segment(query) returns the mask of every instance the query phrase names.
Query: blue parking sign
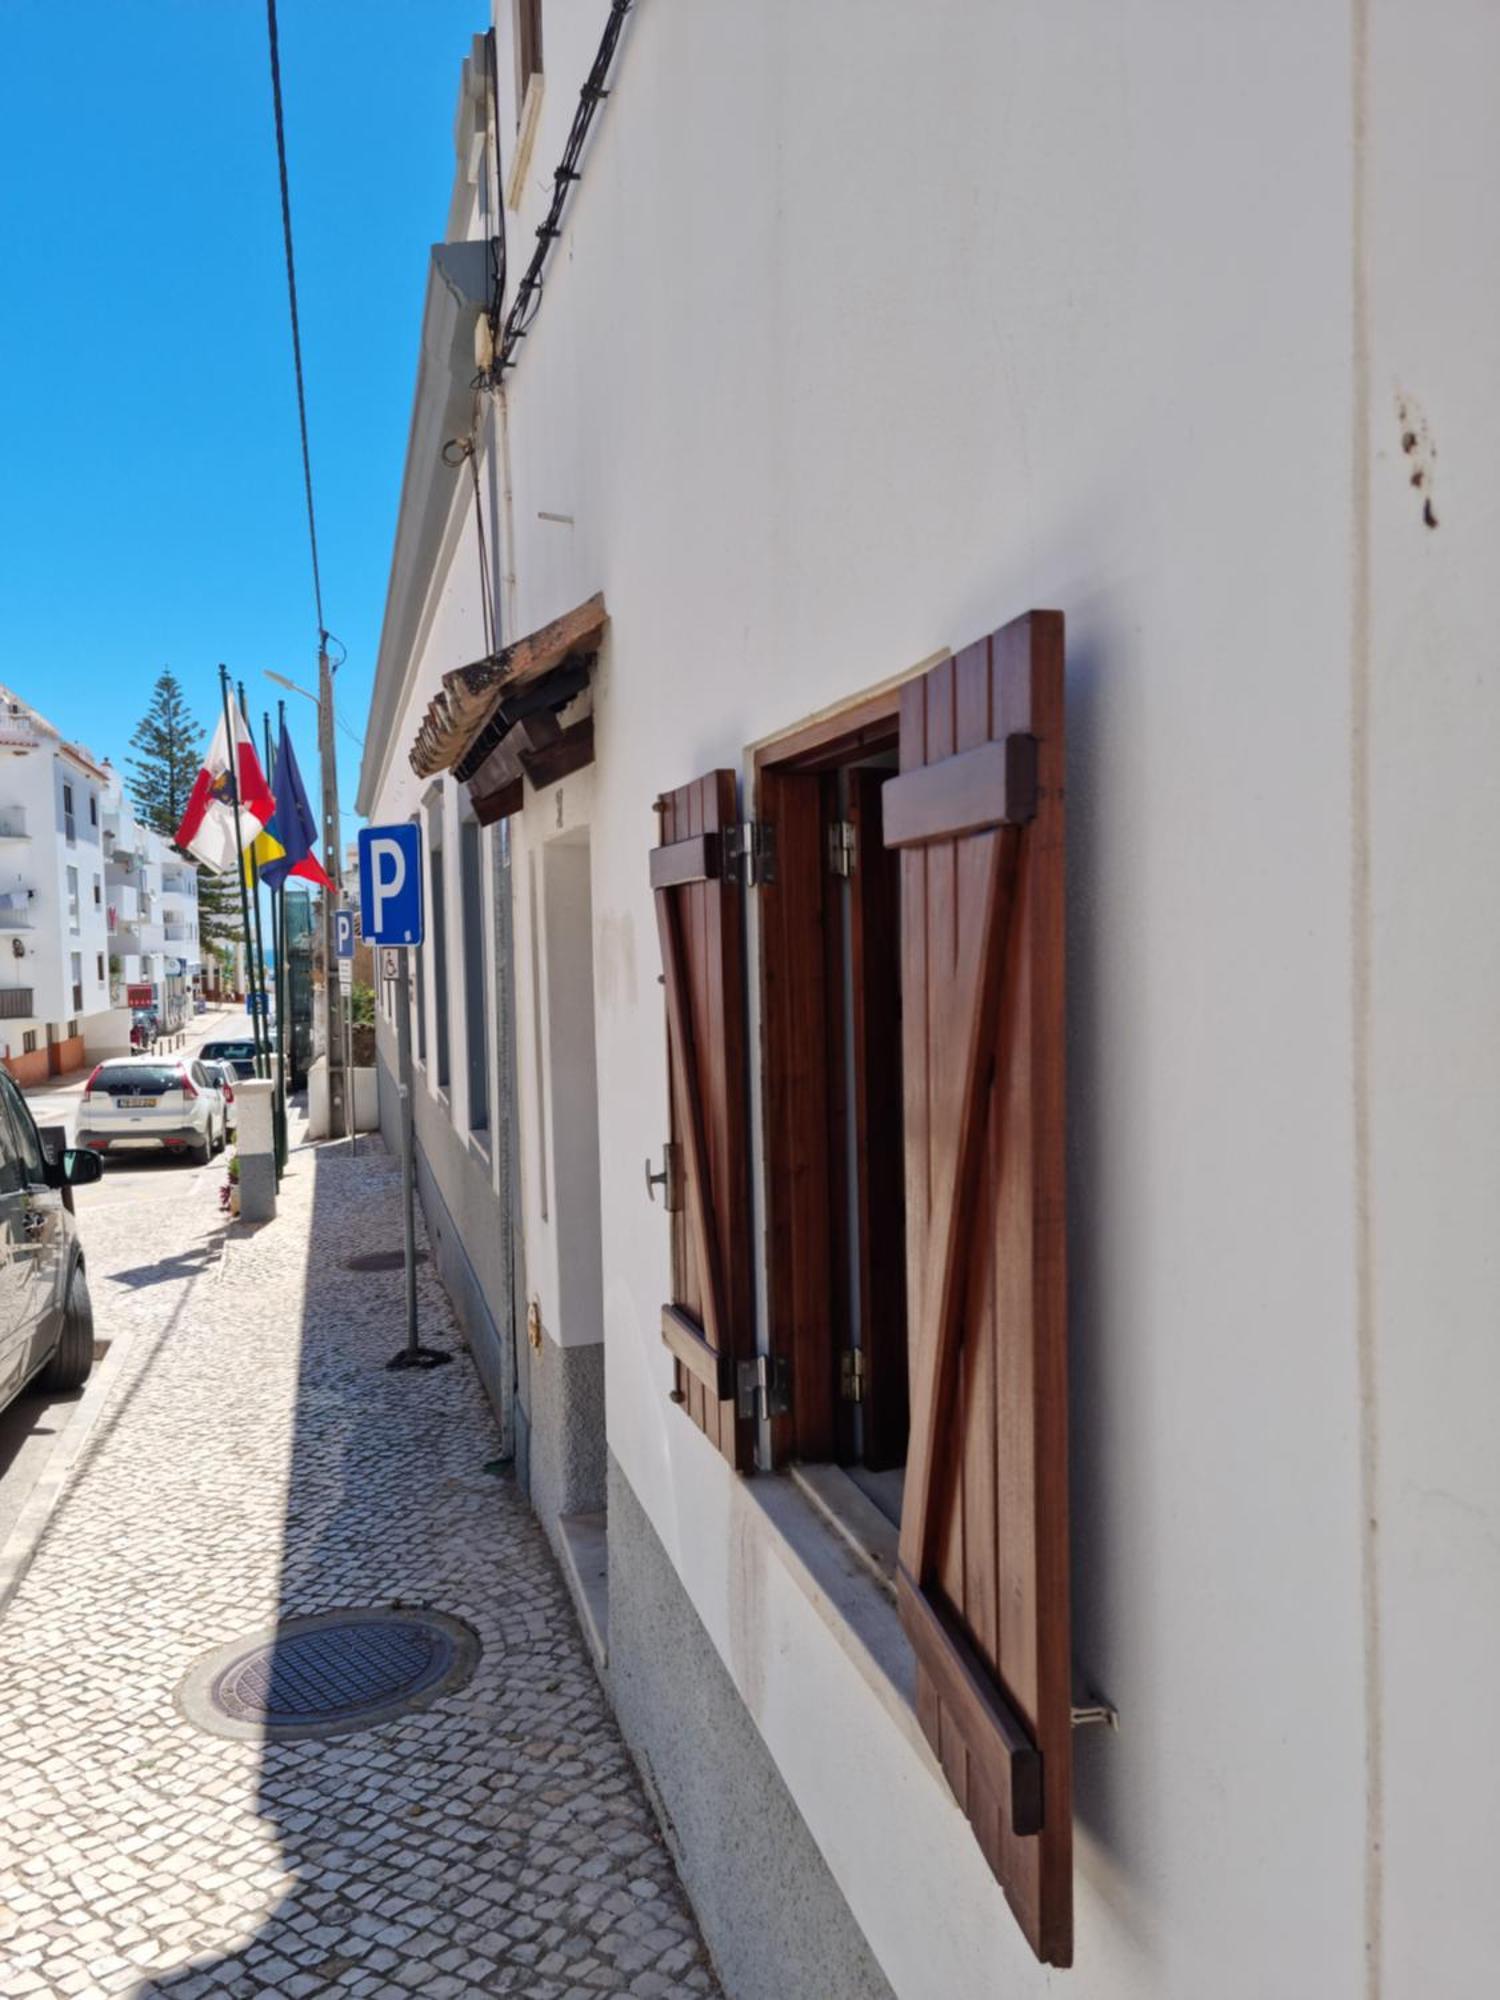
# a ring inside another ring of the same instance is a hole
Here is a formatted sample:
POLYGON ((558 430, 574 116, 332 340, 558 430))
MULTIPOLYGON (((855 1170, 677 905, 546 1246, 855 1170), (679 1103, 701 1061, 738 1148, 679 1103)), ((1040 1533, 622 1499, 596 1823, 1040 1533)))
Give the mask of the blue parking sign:
POLYGON ((374 946, 413 946, 423 942, 423 916, 419 827, 408 823, 366 828, 358 836, 362 934, 374 946))
POLYGON ((335 925, 335 954, 342 959, 352 959, 355 951, 355 931, 353 911, 347 908, 339 908, 334 911, 335 925))

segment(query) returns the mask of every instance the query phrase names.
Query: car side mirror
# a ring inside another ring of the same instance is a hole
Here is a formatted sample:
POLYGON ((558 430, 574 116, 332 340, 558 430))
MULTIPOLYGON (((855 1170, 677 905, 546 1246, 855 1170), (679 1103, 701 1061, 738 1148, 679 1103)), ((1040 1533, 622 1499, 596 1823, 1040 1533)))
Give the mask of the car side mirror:
POLYGON ((78 1186, 96 1183, 103 1178, 103 1162, 98 1154, 86 1148, 68 1148, 63 1155, 63 1180, 67 1186, 78 1186))

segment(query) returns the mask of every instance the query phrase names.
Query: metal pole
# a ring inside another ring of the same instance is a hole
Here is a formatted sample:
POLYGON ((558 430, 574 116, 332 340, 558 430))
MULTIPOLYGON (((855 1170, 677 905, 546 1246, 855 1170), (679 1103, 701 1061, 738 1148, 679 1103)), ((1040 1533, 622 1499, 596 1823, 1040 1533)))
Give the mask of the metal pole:
POLYGON ((450 1352, 420 1346, 417 1327, 414 1161, 414 1103, 410 1009, 410 987, 406 954, 403 950, 398 985, 397 1026, 403 1208, 406 1318, 406 1346, 385 1365, 391 1370, 431 1368, 452 1360, 450 1352))
MULTIPOLYGON (((221 691, 227 738, 227 752, 229 763, 229 785, 234 817, 236 841, 236 872, 238 877, 242 912, 242 922, 248 947, 250 932, 249 898, 243 859, 242 834, 239 799, 237 743, 231 711, 228 667, 220 662, 221 691)), ((256 1045, 259 1050, 259 1037, 255 1035, 256 1045)))
MULTIPOLYGON (((286 1038, 289 1001, 289 970, 286 963, 287 943, 286 880, 285 876, 274 897, 278 923, 278 938, 276 970, 277 1008, 277 1050, 281 1084, 283 1147, 289 1151, 286 1126, 287 1058, 286 1038)), ((286 704, 284 699, 278 701, 278 743, 284 730, 286 704)))
POLYGON ((356 1150, 355 1115, 355 1089, 353 1055, 353 1010, 351 993, 345 1011, 346 1090, 345 1095, 345 1116, 346 1134, 351 1158, 355 1156, 356 1150))
MULTIPOLYGON (((252 898, 254 930, 254 973, 261 1009, 265 1006, 268 991, 262 931, 258 865, 252 850, 247 864, 242 852, 242 869, 248 865, 252 898)), ((268 1017, 258 1011, 260 1030, 258 1038, 260 1074, 269 1078, 271 1066, 270 1026, 268 1017)), ((244 686, 239 682, 238 691, 241 716, 253 747, 253 734, 250 729, 244 686)))
MULTIPOLYGON (((318 704, 323 824, 323 866, 335 886, 342 882, 336 757, 333 676, 324 636, 320 635, 318 704)), ((334 911, 339 889, 323 891, 325 1046, 329 1087, 329 1132, 332 1137, 346 1113, 342 1019, 344 1011, 336 969, 334 911)))
MULTIPOLYGON (((284 950, 284 940, 280 927, 281 898, 274 887, 271 891, 271 921, 274 976, 278 996, 275 1058, 273 1069, 276 1087, 273 1097, 273 1130, 277 1180, 285 1173, 288 1154, 285 1097, 285 1075, 282 1057, 282 1012, 279 989, 284 950)), ((265 772, 274 796, 276 781, 269 711, 263 711, 263 739, 266 753, 265 772)))

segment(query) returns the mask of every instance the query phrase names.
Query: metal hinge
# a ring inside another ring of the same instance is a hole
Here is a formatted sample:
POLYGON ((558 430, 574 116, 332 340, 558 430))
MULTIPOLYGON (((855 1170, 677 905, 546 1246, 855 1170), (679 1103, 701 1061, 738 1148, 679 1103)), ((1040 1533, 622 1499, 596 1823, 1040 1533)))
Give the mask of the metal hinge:
POLYGON ((790 1367, 785 1357, 758 1354, 752 1359, 738 1363, 736 1408, 738 1417, 761 1419, 787 1414, 791 1407, 790 1367))
POLYGON ((857 835, 855 825, 848 821, 835 821, 828 827, 828 861, 830 870, 834 875, 847 878, 854 874, 857 851, 857 835))
POLYGON ((745 886, 760 886, 775 880, 775 852, 774 829, 768 822, 745 822, 724 829, 721 844, 724 877, 745 886))
POLYGON ((865 1372, 863 1350, 851 1348, 843 1350, 840 1359, 840 1396, 845 1402, 857 1403, 863 1400, 865 1389, 865 1372))

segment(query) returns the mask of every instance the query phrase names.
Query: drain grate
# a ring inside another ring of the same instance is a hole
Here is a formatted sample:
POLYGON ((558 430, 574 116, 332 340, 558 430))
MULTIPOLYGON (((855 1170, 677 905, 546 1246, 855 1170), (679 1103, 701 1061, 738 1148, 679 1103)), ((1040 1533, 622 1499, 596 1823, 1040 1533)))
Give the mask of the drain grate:
MULTIPOLYGON (((365 1253, 344 1260, 344 1269, 357 1272, 380 1272, 401 1269, 404 1264, 404 1250, 394 1250, 365 1253)), ((426 1263, 428 1254, 425 1250, 418 1249, 415 1254, 416 1264, 426 1263)))
POLYGON ((471 1628, 456 1618, 422 1609, 372 1610, 345 1611, 291 1620, 217 1650, 196 1664, 178 1690, 178 1705, 199 1727, 225 1736, 293 1740, 369 1727, 429 1703, 466 1682, 478 1658, 479 1642, 471 1628))

